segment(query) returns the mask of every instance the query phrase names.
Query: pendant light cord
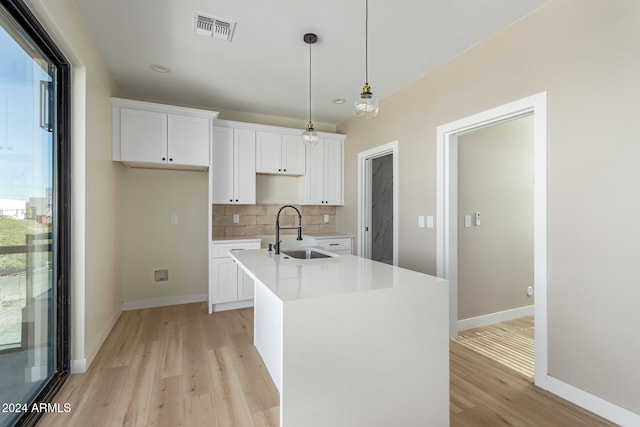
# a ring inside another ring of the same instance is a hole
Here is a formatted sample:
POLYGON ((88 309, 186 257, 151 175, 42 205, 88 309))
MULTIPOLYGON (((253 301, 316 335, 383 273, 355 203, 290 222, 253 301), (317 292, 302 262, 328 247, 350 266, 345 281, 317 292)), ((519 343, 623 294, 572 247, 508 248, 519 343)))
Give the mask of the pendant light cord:
POLYGON ((311 84, 312 78, 311 74, 312 70, 311 53, 311 48, 312 44, 310 42, 309 44, 309 122, 311 122, 311 103, 312 105, 311 98, 311 84))
POLYGON ((368 0, 366 0, 365 17, 365 82, 368 86, 368 0))

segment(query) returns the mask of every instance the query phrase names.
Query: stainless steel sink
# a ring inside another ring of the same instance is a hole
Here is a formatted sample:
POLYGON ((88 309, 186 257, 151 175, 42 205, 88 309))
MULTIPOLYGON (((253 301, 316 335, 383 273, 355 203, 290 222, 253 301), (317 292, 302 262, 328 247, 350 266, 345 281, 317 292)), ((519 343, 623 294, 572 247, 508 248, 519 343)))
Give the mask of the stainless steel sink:
POLYGON ((312 259, 329 258, 336 257, 337 255, 315 249, 303 248, 299 248, 295 249, 285 249, 281 250, 281 253, 292 258, 301 259, 312 259))

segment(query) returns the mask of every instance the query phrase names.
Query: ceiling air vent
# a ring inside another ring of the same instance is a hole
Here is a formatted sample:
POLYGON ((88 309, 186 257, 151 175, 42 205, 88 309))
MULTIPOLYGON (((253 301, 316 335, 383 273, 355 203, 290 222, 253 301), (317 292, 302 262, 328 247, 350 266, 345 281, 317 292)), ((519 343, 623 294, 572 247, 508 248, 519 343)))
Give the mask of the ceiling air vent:
POLYGON ((234 31, 236 23, 231 20, 208 15, 198 12, 194 12, 194 32, 197 34, 222 40, 231 41, 234 31))

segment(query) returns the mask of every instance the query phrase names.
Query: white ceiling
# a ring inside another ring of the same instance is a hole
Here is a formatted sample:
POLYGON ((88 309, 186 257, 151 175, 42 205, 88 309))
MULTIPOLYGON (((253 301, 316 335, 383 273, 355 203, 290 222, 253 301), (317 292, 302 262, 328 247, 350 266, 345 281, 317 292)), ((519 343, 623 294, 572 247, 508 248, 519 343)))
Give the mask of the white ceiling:
MULTIPOLYGON (((233 110, 302 119, 308 119, 309 48, 303 41, 303 33, 315 32, 320 40, 312 48, 312 121, 336 124, 350 116, 352 105, 362 88, 365 78, 365 0, 76 0, 124 96, 211 109, 233 110), (192 30, 194 11, 237 21, 232 42, 197 36, 192 30), (172 69, 170 74, 161 74, 150 70, 150 64, 160 64, 172 69), (340 106, 331 102, 338 97, 348 101, 340 106)), ((385 97, 539 8, 551 0, 369 0, 369 82, 378 98, 385 97)))

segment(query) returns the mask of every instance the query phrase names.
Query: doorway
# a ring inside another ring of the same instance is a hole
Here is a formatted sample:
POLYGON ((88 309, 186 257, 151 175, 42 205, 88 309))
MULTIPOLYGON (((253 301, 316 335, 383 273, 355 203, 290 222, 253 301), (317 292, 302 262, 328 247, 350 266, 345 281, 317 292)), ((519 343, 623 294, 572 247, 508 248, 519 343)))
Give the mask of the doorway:
POLYGON ((397 265, 398 211, 398 142, 396 141, 362 152, 358 154, 358 256, 393 265, 397 265))
POLYGON ((534 310, 536 322, 535 345, 535 382, 547 375, 547 315, 546 311, 547 263, 547 231, 546 148, 547 141, 546 104, 546 93, 541 93, 437 127, 437 212, 439 220, 437 227, 437 275, 450 281, 450 337, 455 338, 458 333, 458 233, 457 229, 458 209, 458 137, 465 133, 516 118, 529 115, 533 115, 534 143, 534 239, 533 249, 534 263, 534 273, 533 286, 535 294, 534 310))

